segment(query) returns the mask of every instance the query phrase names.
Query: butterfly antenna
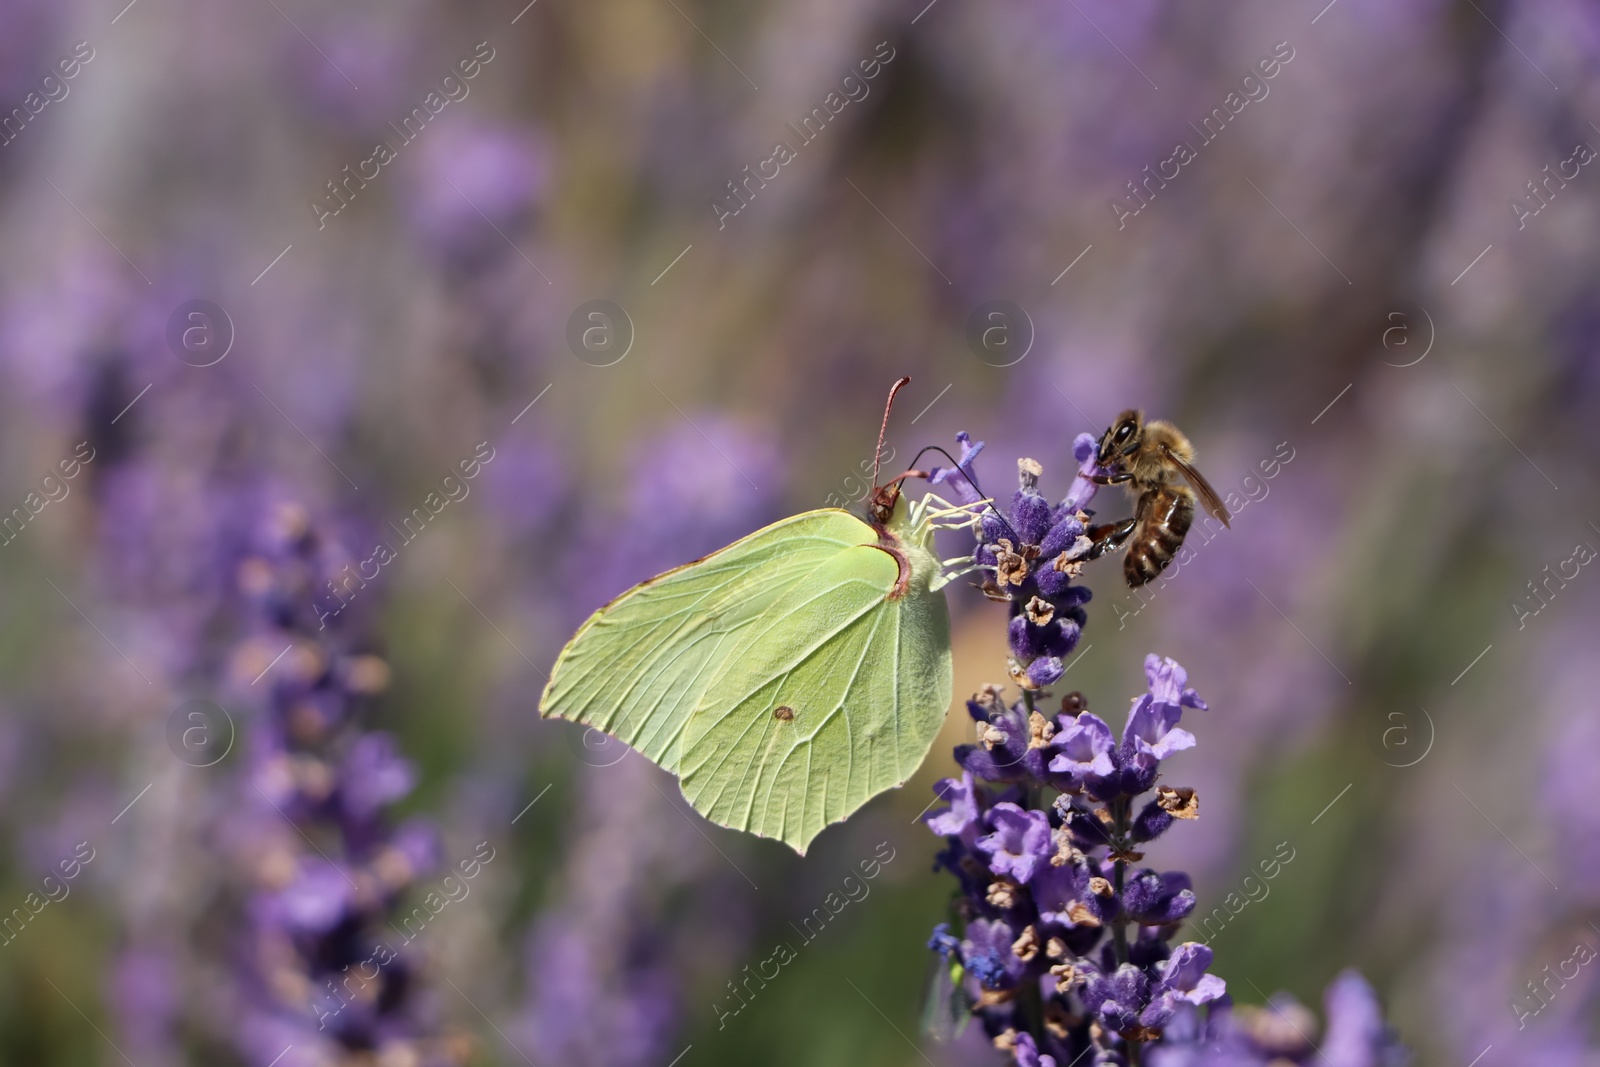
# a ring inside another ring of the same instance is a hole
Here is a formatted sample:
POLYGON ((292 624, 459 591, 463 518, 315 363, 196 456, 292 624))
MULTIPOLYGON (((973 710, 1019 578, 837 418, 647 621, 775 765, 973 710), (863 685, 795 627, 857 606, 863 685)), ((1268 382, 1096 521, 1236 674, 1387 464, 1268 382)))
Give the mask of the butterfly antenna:
POLYGON ((874 457, 873 478, 873 487, 878 487, 878 479, 884 440, 886 435, 887 423, 897 392, 911 381, 908 375, 898 379, 891 387, 886 403, 874 457))
MULTIPOLYGON (((970 474, 949 452, 939 446, 926 446, 917 453, 912 462, 913 469, 922 455, 930 451, 937 452, 951 462, 953 469, 970 483, 981 499, 985 500, 988 508, 1012 535, 1016 542, 1020 544, 1021 539, 1009 522, 982 490, 974 475, 970 474)), ((927 475, 915 470, 909 472, 901 478, 917 474, 927 475)))

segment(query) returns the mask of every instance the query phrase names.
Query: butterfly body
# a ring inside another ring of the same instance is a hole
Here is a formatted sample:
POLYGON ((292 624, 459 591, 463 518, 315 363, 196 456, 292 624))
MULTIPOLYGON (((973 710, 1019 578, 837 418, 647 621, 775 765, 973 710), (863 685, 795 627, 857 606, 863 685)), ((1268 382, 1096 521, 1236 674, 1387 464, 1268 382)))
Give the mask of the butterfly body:
POLYGON ((921 763, 949 707, 952 679, 948 614, 928 517, 897 492, 875 496, 866 521, 840 509, 819 509, 777 522, 697 561, 649 579, 618 597, 593 614, 561 652, 541 699, 541 714, 580 722, 616 736, 678 777, 685 798, 713 822, 782 840, 801 853, 823 826, 843 819, 877 793, 904 783, 921 763))

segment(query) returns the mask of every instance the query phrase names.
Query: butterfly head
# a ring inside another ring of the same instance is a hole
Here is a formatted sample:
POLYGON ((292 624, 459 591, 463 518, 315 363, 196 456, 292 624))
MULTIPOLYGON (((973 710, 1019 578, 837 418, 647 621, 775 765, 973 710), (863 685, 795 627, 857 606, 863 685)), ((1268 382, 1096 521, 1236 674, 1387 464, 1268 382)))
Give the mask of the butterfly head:
POLYGON ((903 496, 900 486, 900 480, 896 480, 886 485, 874 488, 868 502, 867 513, 869 521, 874 525, 881 528, 889 525, 903 496))

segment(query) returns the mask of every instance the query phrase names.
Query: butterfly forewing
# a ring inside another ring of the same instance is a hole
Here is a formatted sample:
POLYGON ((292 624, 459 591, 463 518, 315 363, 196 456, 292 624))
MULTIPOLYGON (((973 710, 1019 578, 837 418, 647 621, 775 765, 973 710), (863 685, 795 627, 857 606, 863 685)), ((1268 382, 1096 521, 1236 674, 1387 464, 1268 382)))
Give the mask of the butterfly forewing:
POLYGON ((831 509, 810 512, 770 525, 705 558, 650 579, 619 596, 589 618, 559 656, 541 699, 541 714, 583 723, 615 736, 670 771, 677 772, 682 730, 721 667, 740 658, 743 646, 758 635, 775 606, 799 597, 811 575, 847 550, 877 541, 873 528, 846 512, 831 509))

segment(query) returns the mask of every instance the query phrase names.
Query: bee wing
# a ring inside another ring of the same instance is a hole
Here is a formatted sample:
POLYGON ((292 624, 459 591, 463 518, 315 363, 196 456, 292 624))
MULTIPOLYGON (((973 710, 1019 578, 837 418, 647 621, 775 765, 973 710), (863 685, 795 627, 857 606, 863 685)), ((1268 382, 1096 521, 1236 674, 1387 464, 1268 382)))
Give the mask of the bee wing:
POLYGON ((1206 510, 1223 523, 1225 527, 1231 528, 1229 512, 1215 490, 1198 470, 1168 449, 1163 449, 1165 455, 1182 473, 1185 478, 1197 493, 1206 510))

